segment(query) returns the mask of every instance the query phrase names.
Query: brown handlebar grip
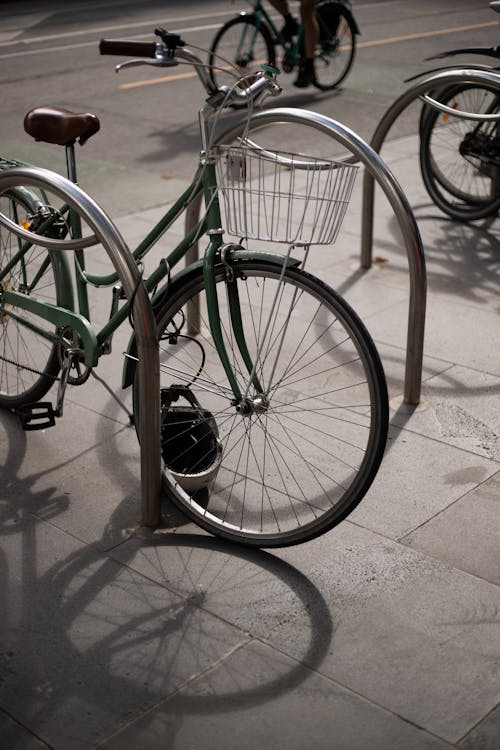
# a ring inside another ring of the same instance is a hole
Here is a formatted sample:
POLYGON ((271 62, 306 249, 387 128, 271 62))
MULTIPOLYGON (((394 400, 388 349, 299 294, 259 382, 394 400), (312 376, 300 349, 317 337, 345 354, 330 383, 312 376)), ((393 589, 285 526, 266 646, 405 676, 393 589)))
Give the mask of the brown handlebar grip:
POLYGON ((114 55, 128 57, 132 57, 155 58, 156 42, 145 42, 122 40, 111 40, 101 39, 99 45, 100 54, 105 55, 114 55))

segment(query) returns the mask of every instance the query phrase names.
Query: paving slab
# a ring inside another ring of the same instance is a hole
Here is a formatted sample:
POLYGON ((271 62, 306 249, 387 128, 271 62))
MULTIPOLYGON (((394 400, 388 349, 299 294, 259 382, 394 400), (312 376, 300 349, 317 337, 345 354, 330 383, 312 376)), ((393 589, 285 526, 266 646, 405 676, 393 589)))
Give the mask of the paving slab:
MULTIPOLYGON (((348 521, 337 530, 310 544, 303 550, 291 548, 278 553, 281 558, 307 572, 308 577, 327 603, 333 622, 333 641, 318 670, 366 698, 383 705, 394 713, 452 743, 457 742, 497 705, 500 685, 497 667, 500 645, 496 614, 500 601, 498 587, 462 572, 426 554, 408 555, 411 550, 380 536, 355 527, 348 521)), ((275 629, 269 639, 272 644, 293 657, 300 648, 301 623, 285 624, 275 629)))
MULTIPOLYGON (((495 460, 500 461, 500 418, 496 407, 500 389, 500 377, 477 369, 472 369, 456 365, 449 365, 441 373, 425 374, 422 391, 422 403, 411 415, 411 431, 495 460)), ((404 426, 406 422, 404 413, 399 414, 395 412, 392 417, 392 423, 404 426)))
POLYGON ((10 750, 47 750, 47 745, 36 737, 33 734, 3 711, 0 709, 0 730, 4 746, 10 750))
POLYGON ((192 683, 173 697, 102 745, 107 750, 153 746, 167 736, 170 748, 197 747, 201 736, 206 738, 205 747, 230 749, 236 746, 243 749, 285 747, 296 750, 306 747, 322 750, 332 746, 341 750, 385 750, 389 747, 402 747, 414 750, 445 750, 449 745, 337 685, 331 681, 300 666, 295 661, 256 640, 232 654, 228 660, 206 675, 192 683))
POLYGON ((360 505, 353 511, 350 518, 357 523, 394 539, 398 539, 431 518, 460 497, 498 471, 498 464, 480 456, 457 449, 445 442, 429 439, 411 431, 411 421, 409 428, 401 430, 395 426, 391 427, 385 456, 374 483, 360 505))
MULTIPOLYGON (((500 585, 500 553, 498 547, 498 540, 500 536, 500 473, 497 473, 426 523, 405 537, 402 541, 412 547, 435 557, 455 567, 469 572, 481 578, 500 585)), ((493 606, 485 608, 483 620, 495 626, 497 619, 497 609, 493 606)))
POLYGON ((476 750, 476 748, 481 748, 481 750, 496 750, 498 747, 498 739, 500 735, 500 710, 498 705, 492 712, 467 734, 465 738, 459 743, 458 747, 462 750, 476 750))

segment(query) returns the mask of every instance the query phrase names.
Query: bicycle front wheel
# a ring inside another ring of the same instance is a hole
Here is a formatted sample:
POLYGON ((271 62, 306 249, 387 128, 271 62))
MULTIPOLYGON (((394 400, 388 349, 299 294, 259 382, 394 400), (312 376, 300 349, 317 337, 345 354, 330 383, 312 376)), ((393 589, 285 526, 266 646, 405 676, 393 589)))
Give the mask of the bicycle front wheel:
POLYGON ((319 44, 318 51, 315 57, 315 63, 316 87, 322 90, 329 90, 339 85, 345 78, 353 65, 356 47, 356 30, 353 20, 345 11, 341 3, 334 2, 330 0, 324 0, 316 6, 316 14, 319 30, 319 44))
MULTIPOLYGON (((237 542, 264 547, 292 545, 315 537, 341 522, 362 499, 374 478, 384 452, 388 421, 388 402, 384 373, 373 342, 355 312, 330 287, 304 271, 272 261, 240 260, 231 263, 231 281, 227 276, 227 268, 217 267, 216 276, 223 339, 245 400, 236 406, 210 331, 202 271, 192 271, 179 289, 174 289, 159 314, 161 383, 163 479, 168 495, 186 515, 207 531, 237 542), (253 375, 235 335, 235 316, 229 313, 236 288, 245 343, 254 367, 253 375)), ((133 401, 138 407, 137 374, 133 401)))
POLYGON ((266 25, 253 15, 245 15, 233 18, 221 27, 214 39, 209 54, 209 65, 211 79, 215 86, 219 87, 223 85, 233 86, 238 78, 251 74, 259 70, 262 64, 275 65, 275 50, 272 37, 266 25))
MULTIPOLYGON (((420 164, 423 181, 430 196, 436 205, 455 220, 470 221, 497 214, 500 207, 499 177, 500 173, 500 140, 498 123, 482 123, 464 119, 432 109, 421 118, 420 164)), ((492 114, 499 111, 500 105, 497 92, 486 87, 469 84, 449 88, 439 95, 439 100, 451 108, 467 112, 492 114)))
MULTIPOLYGON (((0 408, 14 409, 41 399, 53 385, 60 368, 57 348, 52 341, 38 332, 44 324, 37 316, 25 310, 21 311, 3 301, 3 292, 8 291, 21 291, 41 301, 56 305, 60 303, 62 291, 60 282, 51 253, 44 249, 33 245, 21 253, 21 249, 26 243, 0 225, 0 408)), ((27 192, 14 189, 0 195, 0 212, 16 223, 29 229, 37 205, 28 201, 27 192)))

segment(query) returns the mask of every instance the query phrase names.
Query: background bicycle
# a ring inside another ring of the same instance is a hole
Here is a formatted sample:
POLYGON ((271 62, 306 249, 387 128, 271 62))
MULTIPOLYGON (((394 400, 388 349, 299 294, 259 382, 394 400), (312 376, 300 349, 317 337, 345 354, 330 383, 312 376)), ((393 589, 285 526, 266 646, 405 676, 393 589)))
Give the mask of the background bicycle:
MULTIPOLYGON (((444 112, 424 105, 420 121, 420 164, 423 181, 431 198, 438 207, 454 219, 467 221, 496 216, 500 207, 500 135, 498 119, 500 115, 500 98, 494 89, 465 83, 447 88, 435 96, 448 109, 444 112), (454 116, 453 111, 475 113, 480 117, 476 121, 454 116)), ((495 62, 500 60, 500 47, 459 47, 436 55, 429 59, 484 57, 488 66, 496 67, 495 62)), ((495 12, 500 12, 500 3, 491 1, 490 6, 495 12)))
MULTIPOLYGON (((133 252, 138 263, 202 189, 208 209, 200 225, 165 255, 145 280, 156 313, 161 352, 161 424, 165 490, 198 525, 227 538, 261 546, 292 544, 314 537, 341 521, 360 501, 373 480, 382 458, 387 431, 388 406, 384 375, 375 347, 357 315, 332 289, 302 269, 311 244, 333 243, 346 208, 354 176, 353 166, 300 155, 269 153, 241 139, 237 147, 212 148, 213 121, 221 106, 276 90, 276 83, 262 73, 225 91, 211 90, 200 62, 176 36, 158 29, 161 43, 103 42, 100 49, 107 54, 133 54, 138 58, 129 63, 171 68, 178 60, 193 64, 211 93, 200 114, 203 153, 193 183, 133 252), (204 259, 175 274, 173 269, 203 231, 210 235, 204 259), (284 244, 286 252, 253 250, 251 239, 284 244), (216 186, 226 202, 225 222, 221 222, 216 186), (222 226, 241 240, 224 243, 222 226)), ((83 248, 90 242, 76 215, 57 205, 50 195, 32 196, 19 185, 2 196, 2 228, 0 264, 0 406, 21 410, 29 427, 35 410, 41 408, 45 428, 61 410, 66 385, 82 385, 103 355, 110 351, 112 335, 129 313, 115 275, 87 272, 83 248), (86 286, 112 286, 109 321, 99 330, 93 330, 86 286), (33 232, 61 241, 71 236, 75 253, 74 290, 65 256, 33 244, 33 232), (44 397, 61 370, 57 410, 32 401, 44 397)), ((36 138, 67 146, 70 166, 75 137, 87 138, 89 118, 96 133, 94 116, 36 108, 26 119, 26 130, 36 138)), ((125 363, 123 385, 138 388, 135 340, 132 336, 125 363)))
MULTIPOLYGON (((278 65, 288 74, 299 66, 302 46, 302 28, 300 23, 295 37, 287 38, 281 29, 283 22, 274 22, 264 1, 256 0, 250 3, 253 11, 241 13, 223 25, 214 38, 211 47, 209 58, 212 81, 219 86, 234 80, 235 68, 241 76, 257 69, 263 63, 278 65)), ((316 7, 320 38, 315 60, 316 87, 322 90, 333 89, 341 83, 349 72, 354 61, 356 46, 356 35, 360 33, 349 3, 320 0, 316 7)))

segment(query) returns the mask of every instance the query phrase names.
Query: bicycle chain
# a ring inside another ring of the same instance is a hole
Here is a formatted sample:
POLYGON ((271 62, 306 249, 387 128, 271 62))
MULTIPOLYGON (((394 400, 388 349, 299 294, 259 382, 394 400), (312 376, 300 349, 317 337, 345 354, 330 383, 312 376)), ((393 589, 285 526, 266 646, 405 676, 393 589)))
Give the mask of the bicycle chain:
POLYGON ((55 381, 57 381, 60 379, 58 376, 50 375, 49 374, 35 369, 27 365, 22 365, 15 361, 3 356, 0 356, 0 360, 4 361, 9 364, 11 364, 20 369, 25 370, 38 375, 50 378, 55 381))

